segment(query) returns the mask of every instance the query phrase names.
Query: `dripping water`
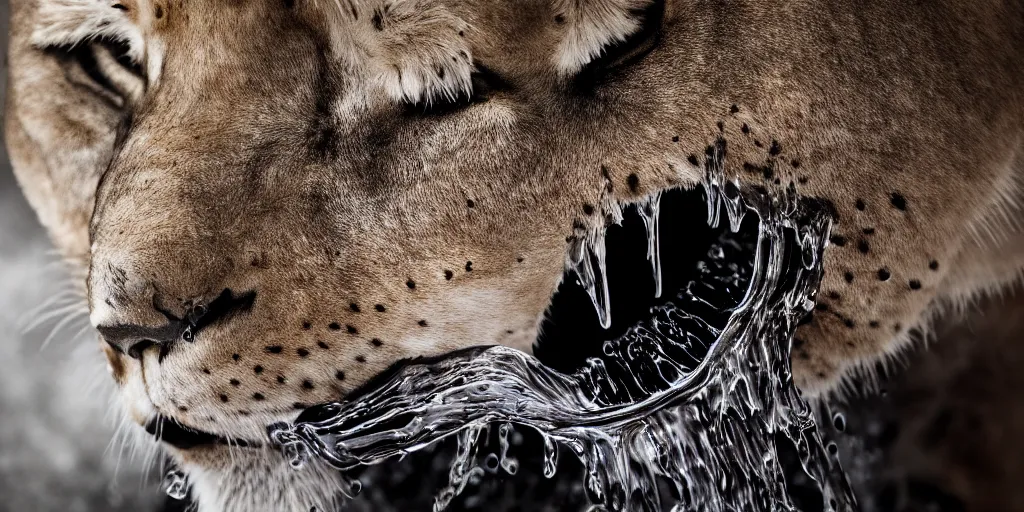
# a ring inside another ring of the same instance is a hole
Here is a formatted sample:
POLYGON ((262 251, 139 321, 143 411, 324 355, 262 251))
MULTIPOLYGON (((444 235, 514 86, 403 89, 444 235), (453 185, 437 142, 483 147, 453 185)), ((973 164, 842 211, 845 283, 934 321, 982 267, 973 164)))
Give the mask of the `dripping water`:
POLYGON ((594 230, 587 237, 571 239, 567 255, 566 266, 574 271, 577 276, 579 284, 586 290, 591 301, 595 308, 600 326, 606 329, 611 326, 611 310, 610 297, 607 278, 605 235, 603 230, 594 230))
POLYGON ((663 290, 660 249, 659 228, 659 216, 661 196, 661 192, 658 192, 642 203, 638 207, 638 212, 643 222, 647 236, 647 258, 651 265, 655 284, 654 298, 661 298, 663 290))
MULTIPOLYGON (((822 510, 853 511, 857 507, 838 461, 821 440, 811 411, 794 386, 789 364, 790 342, 798 321, 811 310, 821 275, 821 258, 831 224, 823 210, 787 191, 772 192, 744 188, 724 180, 711 164, 705 187, 709 223, 717 226, 724 217, 732 234, 738 232, 748 212, 758 217, 757 231, 749 239, 722 236, 699 265, 700 277, 683 288, 675 299, 652 309, 650 318, 604 344, 602 353, 571 373, 555 371, 528 354, 502 347, 471 348, 439 358, 409 362, 376 379, 357 396, 307 411, 293 425, 275 424, 269 430, 271 441, 281 446, 298 468, 313 456, 342 471, 375 464, 429 447, 448 437, 455 437, 457 449, 448 471, 449 482, 436 496, 434 510, 442 510, 488 467, 516 473, 519 463, 509 455, 508 437, 514 428, 537 430, 543 441, 543 475, 550 478, 557 472, 559 445, 579 459, 584 467, 582 479, 588 498, 601 510, 689 511, 694 510, 799 510, 787 486, 783 457, 792 451, 799 466, 820 490, 822 510), (500 453, 479 457, 483 434, 497 424, 500 453), (707 320, 716 312, 728 318, 721 324, 707 320), (657 483, 667 482, 667 494, 657 483), (752 251, 753 259, 739 256, 752 251)), ((593 233, 571 245, 567 261, 590 297, 601 325, 606 328, 611 322, 603 233, 593 233)), ((660 196, 638 206, 648 237, 648 253, 657 287, 661 289, 658 216, 660 196)))

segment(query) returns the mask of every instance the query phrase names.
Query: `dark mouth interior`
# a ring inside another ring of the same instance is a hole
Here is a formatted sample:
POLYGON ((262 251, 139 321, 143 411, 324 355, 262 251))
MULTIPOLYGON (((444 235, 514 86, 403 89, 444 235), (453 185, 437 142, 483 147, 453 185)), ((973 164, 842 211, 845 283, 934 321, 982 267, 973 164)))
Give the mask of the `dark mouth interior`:
MULTIPOLYGON (((535 347, 535 356, 549 366, 562 372, 570 372, 580 367, 588 357, 599 356, 605 341, 618 339, 632 328, 647 324, 656 316, 651 309, 670 303, 696 316, 716 329, 724 327, 731 308, 737 305, 745 292, 749 272, 745 272, 754 259, 753 243, 757 235, 757 215, 746 215, 738 233, 732 233, 725 218, 715 227, 706 222, 708 211, 703 186, 688 190, 675 189, 663 192, 660 203, 660 248, 662 291, 660 298, 655 296, 655 281, 651 263, 647 259, 647 230, 636 207, 624 208, 622 225, 609 225, 606 236, 607 274, 610 294, 611 324, 608 329, 601 328, 594 306, 573 272, 568 271, 552 300, 535 347), (734 269, 741 278, 733 286, 723 287, 719 281, 712 290, 707 280, 722 276, 709 275, 705 262, 714 247, 725 247, 720 254, 727 268, 734 269)), ((709 333, 700 340, 706 349, 714 340, 709 333)))
POLYGON ((145 427, 146 431, 158 440, 180 449, 190 449, 200 446, 220 444, 241 447, 260 447, 260 443, 238 439, 227 438, 215 434, 193 429, 163 415, 158 415, 149 421, 145 427))

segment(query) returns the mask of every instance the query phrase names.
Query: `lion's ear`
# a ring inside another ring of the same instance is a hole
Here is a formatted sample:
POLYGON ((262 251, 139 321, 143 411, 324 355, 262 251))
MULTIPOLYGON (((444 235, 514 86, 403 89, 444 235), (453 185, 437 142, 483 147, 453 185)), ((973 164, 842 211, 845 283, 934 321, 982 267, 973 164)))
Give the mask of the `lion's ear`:
POLYGON ((642 27, 641 13, 655 0, 553 0, 556 23, 564 26, 565 31, 554 59, 554 63, 560 75, 567 76, 574 75, 590 62, 601 55, 609 46, 623 41, 642 27))
POLYGON ((36 18, 36 23, 31 34, 31 42, 38 48, 68 48, 95 41, 121 42, 126 47, 126 55, 136 64, 141 63, 145 51, 143 33, 138 22, 140 13, 137 4, 131 0, 40 0, 36 18))

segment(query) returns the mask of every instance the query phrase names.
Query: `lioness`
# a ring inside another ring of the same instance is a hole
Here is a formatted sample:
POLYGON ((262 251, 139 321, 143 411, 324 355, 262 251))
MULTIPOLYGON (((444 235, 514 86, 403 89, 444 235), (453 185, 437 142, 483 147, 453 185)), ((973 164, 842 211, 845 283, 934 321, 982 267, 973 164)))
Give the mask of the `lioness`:
POLYGON ((1024 235, 1018 222, 1024 155, 1024 3, 1014 0, 905 2, 618 0, 12 0, 6 139, 20 184, 65 259, 85 272, 91 317, 131 421, 164 433, 165 448, 189 475, 200 510, 330 510, 340 484, 336 473, 315 466, 293 472, 275 450, 260 444, 268 424, 292 419, 308 405, 337 399, 399 359, 482 344, 501 344, 528 350, 565 268, 567 236, 605 226, 605 212, 671 188, 691 188, 703 180, 706 147, 727 143, 726 176, 748 186, 787 187, 828 203, 835 221, 816 318, 800 328, 793 362, 797 384, 815 397, 833 389, 853 370, 891 354, 941 309, 1015 281, 1024 265, 1024 235))

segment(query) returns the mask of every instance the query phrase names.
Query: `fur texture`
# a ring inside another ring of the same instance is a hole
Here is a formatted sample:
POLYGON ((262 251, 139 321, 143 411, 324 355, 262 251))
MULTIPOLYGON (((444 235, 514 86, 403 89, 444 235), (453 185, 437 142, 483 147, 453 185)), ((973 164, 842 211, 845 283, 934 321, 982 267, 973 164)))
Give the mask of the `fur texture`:
MULTIPOLYGON (((937 309, 1018 279, 1024 258, 1024 240, 1016 223, 1024 136, 1024 5, 1010 0, 979 3, 738 2, 726 4, 668 0, 654 30, 645 32, 637 10, 662 4, 622 1, 371 1, 363 2, 166 0, 113 4, 20 0, 13 3, 6 136, 20 185, 63 254, 84 273, 92 324, 107 334, 106 356, 129 418, 141 425, 158 413, 223 436, 262 440, 267 423, 292 419, 305 405, 337 398, 400 358, 495 342, 528 349, 564 266, 567 235, 601 224, 603 206, 636 201, 668 187, 691 186, 702 180, 704 154, 716 144, 727 145, 726 173, 746 186, 788 187, 830 203, 837 217, 816 316, 799 330, 794 375, 803 390, 820 396, 857 368, 898 352, 911 329, 924 326, 937 309), (108 87, 69 46, 109 46, 108 37, 122 40, 144 90, 117 103, 125 87, 108 87), (131 351, 205 313, 226 296, 235 307, 186 341, 173 336, 146 350, 131 351), (635 50, 616 46, 647 32, 655 36, 635 50)), ((170 452, 199 479, 193 489, 204 512, 229 502, 248 510, 308 510, 312 489, 297 489, 286 503, 269 503, 254 488, 282 489, 293 482, 275 467, 276 453, 255 449, 170 452), (238 467, 267 467, 267 472, 235 473, 238 467)), ((313 479, 329 497, 337 484, 325 473, 313 479)))
POLYGON ((570 77, 578 72, 587 64, 603 53, 609 46, 622 41, 640 28, 640 22, 633 14, 650 4, 651 0, 555 0, 556 23, 565 25, 566 29, 554 58, 554 63, 559 73, 570 77))

